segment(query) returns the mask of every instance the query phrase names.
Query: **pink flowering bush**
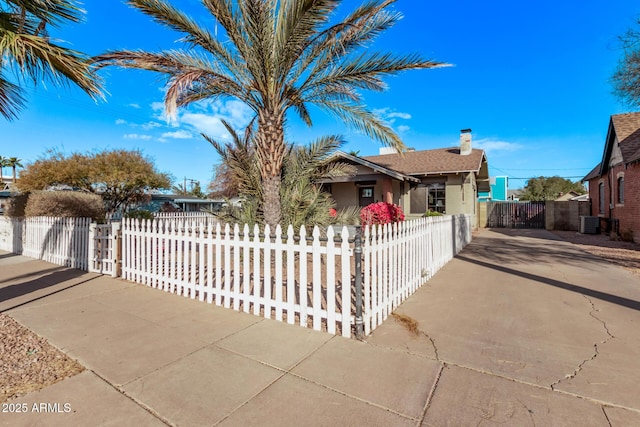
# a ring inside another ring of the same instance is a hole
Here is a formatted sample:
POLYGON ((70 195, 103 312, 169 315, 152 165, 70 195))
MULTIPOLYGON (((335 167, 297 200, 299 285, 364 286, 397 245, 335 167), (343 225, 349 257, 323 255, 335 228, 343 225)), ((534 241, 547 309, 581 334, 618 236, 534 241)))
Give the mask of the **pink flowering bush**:
POLYGON ((364 207, 360 212, 361 226, 370 225, 378 225, 398 222, 400 221, 404 221, 405 217, 401 207, 394 204, 383 202, 377 202, 364 207))

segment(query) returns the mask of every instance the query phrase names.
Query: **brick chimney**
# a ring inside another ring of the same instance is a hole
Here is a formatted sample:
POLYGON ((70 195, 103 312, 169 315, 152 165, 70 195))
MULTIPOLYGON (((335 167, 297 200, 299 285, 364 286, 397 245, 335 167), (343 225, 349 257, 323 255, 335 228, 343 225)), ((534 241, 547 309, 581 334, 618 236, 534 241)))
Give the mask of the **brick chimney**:
POLYGON ((471 154, 472 150, 472 140, 471 129, 462 129, 460 135, 460 155, 467 155, 471 154))

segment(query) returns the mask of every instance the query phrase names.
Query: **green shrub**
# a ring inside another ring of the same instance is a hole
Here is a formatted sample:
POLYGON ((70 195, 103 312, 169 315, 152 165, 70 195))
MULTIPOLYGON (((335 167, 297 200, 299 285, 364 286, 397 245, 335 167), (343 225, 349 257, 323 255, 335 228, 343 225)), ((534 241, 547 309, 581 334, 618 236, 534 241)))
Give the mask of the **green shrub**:
POLYGON ((422 216, 425 217, 430 217, 439 216, 443 216, 443 214, 439 212, 430 210, 426 210, 428 211, 422 216))
POLYGON ((104 219, 105 212, 102 198, 98 195, 87 193, 71 191, 39 191, 30 194, 25 208, 25 216, 80 217, 89 217, 97 221, 104 219))
POLYGON ((153 220, 155 217, 153 213, 152 212, 141 209, 137 209, 135 210, 131 210, 127 212, 124 216, 126 218, 144 220, 153 220))

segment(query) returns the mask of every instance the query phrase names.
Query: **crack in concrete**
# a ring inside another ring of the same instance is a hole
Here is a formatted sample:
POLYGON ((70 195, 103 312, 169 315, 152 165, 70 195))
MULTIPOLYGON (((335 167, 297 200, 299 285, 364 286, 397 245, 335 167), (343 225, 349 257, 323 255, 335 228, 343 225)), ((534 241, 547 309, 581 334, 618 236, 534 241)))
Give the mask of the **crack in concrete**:
POLYGON ((599 354, 599 345, 605 344, 609 341, 615 337, 609 330, 605 322, 594 314, 594 312, 599 312, 592 300, 588 297, 583 294, 581 295, 588 301, 591 306, 591 309, 589 313, 589 316, 601 323, 604 329, 608 336, 607 338, 599 342, 593 343, 594 351, 592 356, 582 361, 573 372, 573 373, 565 375, 564 378, 559 379, 550 385, 550 388, 555 391, 557 386, 564 380, 569 380, 575 378, 578 374, 583 368, 585 364, 596 359, 599 354))
POLYGON ((87 370, 93 374, 114 390, 127 398, 142 409, 161 422, 166 425, 172 427, 176 426, 168 419, 163 416, 158 412, 150 406, 145 403, 128 392, 121 386, 111 383, 108 379, 92 369, 87 370))
POLYGON ((526 404, 519 399, 516 398, 516 399, 523 407, 526 411, 527 411, 532 423, 533 427, 536 427, 536 425, 534 417, 534 411, 529 408, 526 404))
POLYGON ((421 329, 419 329, 419 331, 422 335, 428 339, 432 346, 434 351, 435 359, 436 361, 440 362, 439 354, 438 349, 435 342, 433 338, 421 329))
POLYGON ((609 427, 613 427, 613 426, 607 414, 605 406, 601 406, 601 408, 606 420, 608 423, 609 427))
POLYGON ((439 384, 443 371, 447 364, 440 364, 440 366, 433 384, 430 391, 428 395, 420 418, 416 426, 421 426, 423 423, 429 408, 433 399, 433 397, 439 384))

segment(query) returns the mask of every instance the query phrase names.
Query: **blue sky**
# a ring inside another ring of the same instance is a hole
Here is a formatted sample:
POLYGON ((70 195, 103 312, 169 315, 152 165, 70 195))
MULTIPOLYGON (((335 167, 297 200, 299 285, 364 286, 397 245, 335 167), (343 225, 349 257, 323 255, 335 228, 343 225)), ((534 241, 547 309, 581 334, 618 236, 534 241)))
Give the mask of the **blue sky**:
MULTIPOLYGON (((633 26, 640 15, 640 4, 629 0, 539 1, 535 3, 499 0, 489 2, 400 0, 394 5, 405 17, 375 43, 372 49, 400 53, 418 52, 424 57, 454 64, 453 68, 411 71, 387 79, 389 89, 382 93, 365 93, 366 104, 390 123, 409 147, 421 150, 458 145, 459 129, 472 128, 474 147, 486 149, 491 176, 510 176, 510 188, 521 188, 529 177, 545 176, 582 177, 600 161, 610 115, 630 111, 613 97, 609 80, 621 55, 617 37, 633 26)), ((23 158, 23 163, 34 161, 50 148, 67 153, 108 148, 140 149, 154 160, 159 170, 171 173, 178 183, 186 179, 200 180, 204 188, 212 178, 212 166, 219 161, 212 147, 199 136, 202 131, 219 140, 227 137, 219 120, 224 117, 240 129, 250 118, 250 113, 240 102, 229 100, 206 103, 179 112, 175 122, 168 122, 163 113, 164 79, 153 73, 112 68, 101 71, 107 93, 104 101, 95 102, 74 87, 62 88, 28 85, 28 106, 14 122, 1 121, 0 156, 23 158)), ((155 50, 180 48, 179 35, 151 21, 147 16, 117 0, 85 0, 86 22, 64 27, 54 35, 73 48, 94 55, 116 48, 155 50)), ((342 150, 377 155, 380 144, 350 129, 322 111, 313 111, 314 128, 309 128, 295 120, 288 121, 287 139, 304 144, 324 134, 342 134, 348 142, 342 150)), ((173 2, 201 22, 211 22, 195 0, 177 0, 173 2)), ((352 9, 359 1, 345 0, 341 10, 352 9)))

